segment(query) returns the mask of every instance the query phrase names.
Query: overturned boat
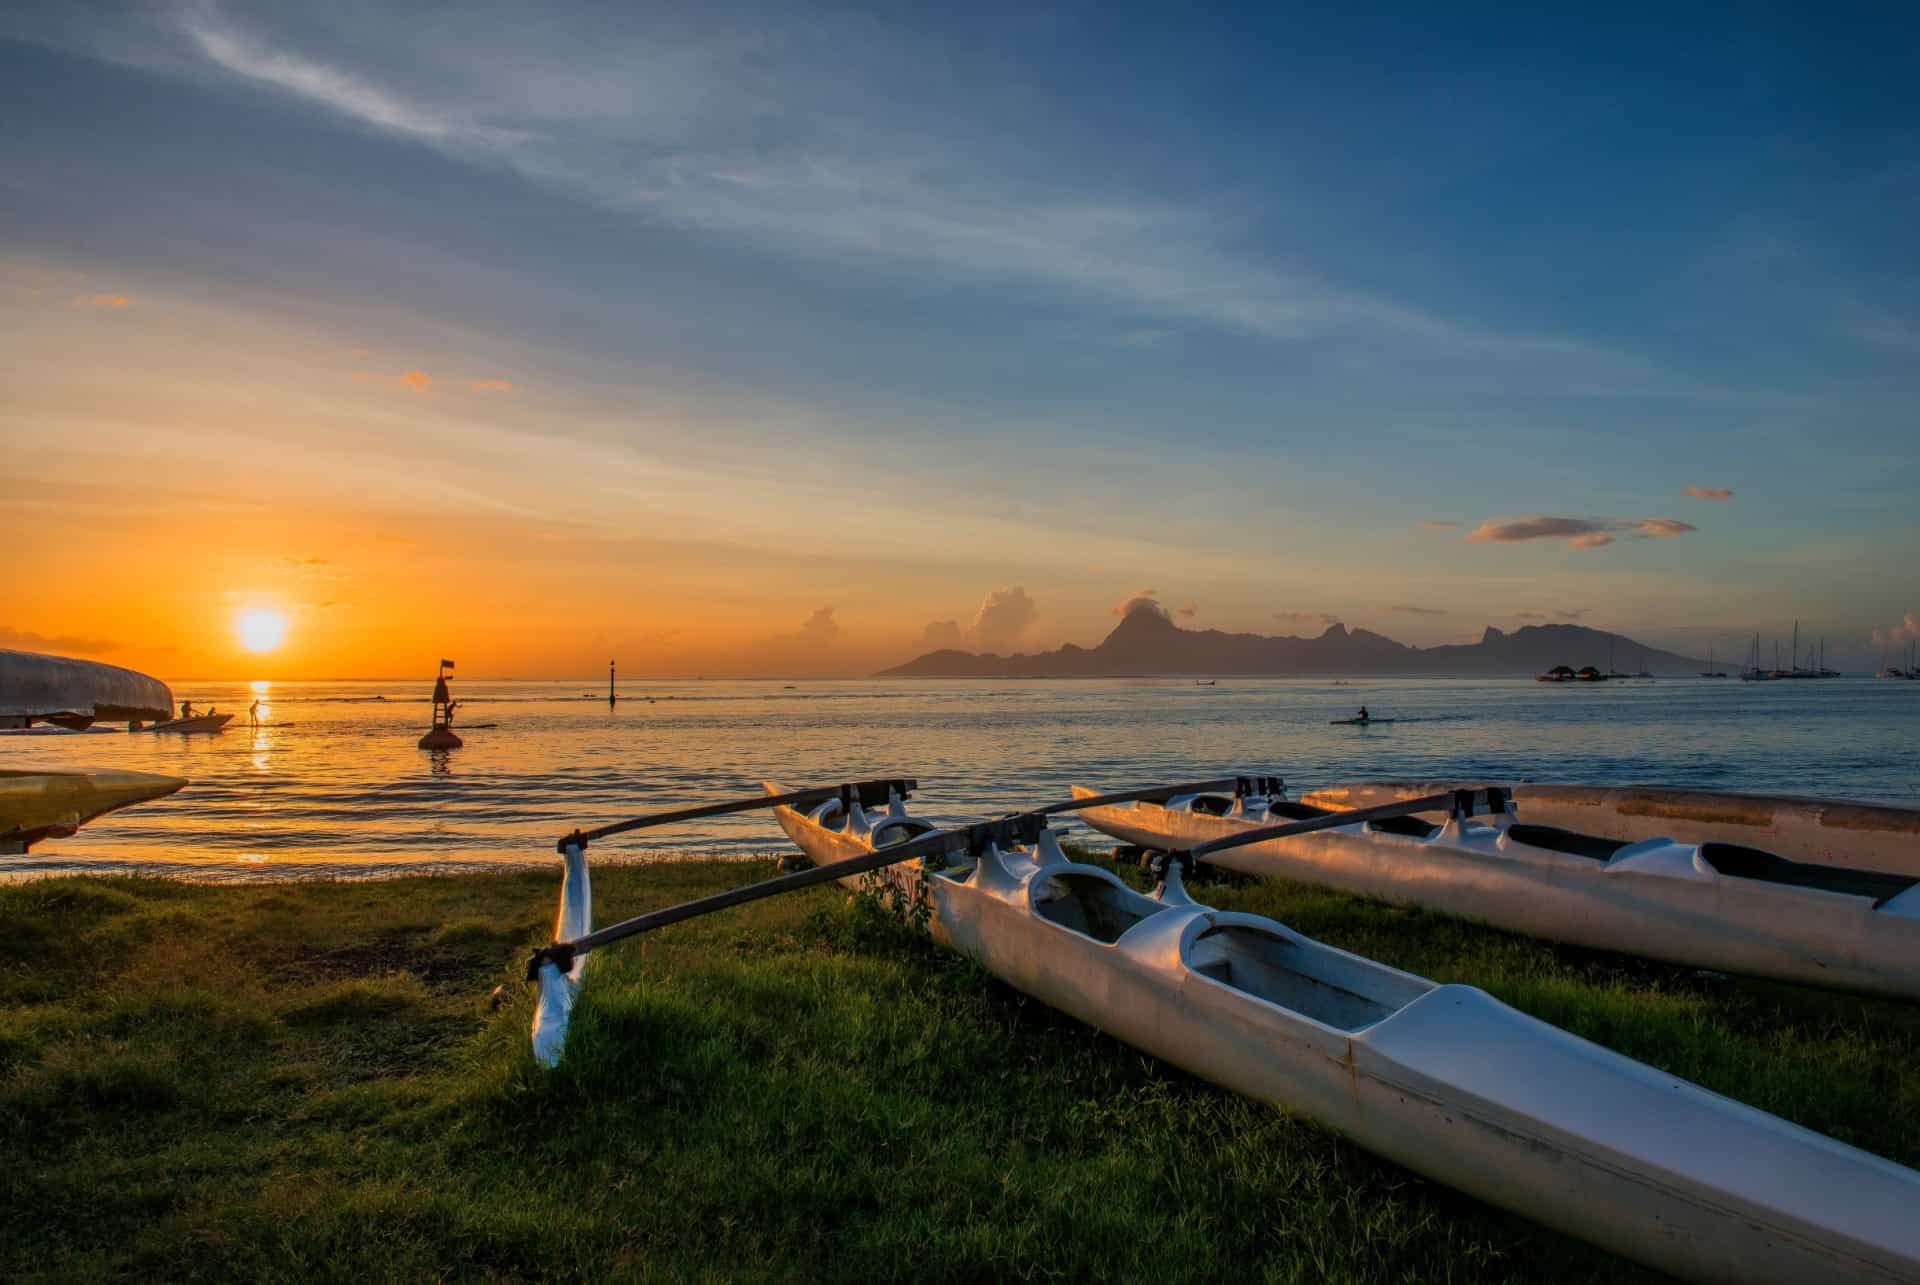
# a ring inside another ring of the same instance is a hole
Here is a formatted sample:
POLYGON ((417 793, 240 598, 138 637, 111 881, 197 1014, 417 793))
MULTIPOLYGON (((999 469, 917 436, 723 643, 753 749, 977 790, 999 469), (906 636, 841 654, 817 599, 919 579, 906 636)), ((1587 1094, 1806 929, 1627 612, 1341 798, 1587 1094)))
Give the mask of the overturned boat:
MULTIPOLYGON (((1509 788, 1527 820, 1602 838, 1632 841, 1666 837, 1689 843, 1728 843, 1757 848, 1794 861, 1920 877, 1920 807, 1804 796, 1710 791, 1651 785, 1605 786, 1522 782, 1509 788)), ((1301 802, 1333 810, 1374 806, 1485 783, 1383 780, 1355 782, 1308 791, 1301 802)))
POLYGON ((39 722, 78 730, 92 723, 161 719, 169 717, 173 708, 171 692, 162 682, 132 670, 96 662, 0 648, 0 728, 27 728, 39 722))
MULTIPOLYGON (((1502 790, 1477 792, 1497 801, 1484 820, 1443 810, 1432 821, 1413 815, 1344 825, 1222 850, 1208 860, 1252 876, 1292 879, 1436 911, 1526 935, 1681 964, 1864 993, 1920 999, 1920 879, 1796 862, 1740 845, 1655 838, 1632 842, 1581 834, 1519 818, 1502 790)), ((1108 835, 1149 849, 1183 849, 1265 827, 1333 815, 1327 809, 1289 801, 1274 778, 1250 778, 1243 790, 1086 809, 1081 819, 1108 835)), ((1076 798, 1093 792, 1075 785, 1076 798)))
MULTIPOLYGON (((918 860, 865 872, 845 883, 877 878, 927 907, 930 933, 1026 993, 1197 1076, 1310 1117, 1415 1172, 1680 1277, 1710 1281, 1920 1280, 1920 1175, 1601 1048, 1519 1013, 1473 987, 1436 984, 1311 940, 1263 917, 1215 910, 1188 898, 1175 859, 1155 897, 1137 894, 1106 869, 1069 862, 1046 828, 1021 845, 986 842, 946 869, 918 860)), ((927 841, 934 827, 907 815, 896 796, 877 817, 852 798, 775 809, 781 827, 814 862, 845 865, 927 841)))

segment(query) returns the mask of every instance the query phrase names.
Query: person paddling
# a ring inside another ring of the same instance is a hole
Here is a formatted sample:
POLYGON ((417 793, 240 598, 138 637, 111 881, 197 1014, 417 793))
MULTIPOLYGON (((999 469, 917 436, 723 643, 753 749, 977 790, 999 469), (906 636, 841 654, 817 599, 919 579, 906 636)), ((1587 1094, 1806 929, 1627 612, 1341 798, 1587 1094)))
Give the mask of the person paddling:
POLYGON ((1367 706, 1363 705, 1359 708, 1358 715, 1359 720, 1363 722, 1370 721, 1370 717, 1367 706))

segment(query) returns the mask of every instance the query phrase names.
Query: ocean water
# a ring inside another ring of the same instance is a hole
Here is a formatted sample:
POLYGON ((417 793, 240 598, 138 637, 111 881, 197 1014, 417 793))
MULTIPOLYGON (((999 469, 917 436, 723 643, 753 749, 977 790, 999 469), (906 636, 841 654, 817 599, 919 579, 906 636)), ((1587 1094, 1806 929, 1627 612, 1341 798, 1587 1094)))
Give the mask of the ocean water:
MULTIPOLYGON (((1526 679, 1224 679, 1206 688, 1189 679, 1036 681, 628 682, 615 709, 587 682, 456 681, 465 747, 438 755, 415 748, 428 722, 428 682, 177 683, 175 696, 240 714, 223 734, 0 738, 0 766, 121 768, 183 776, 192 783, 175 796, 113 814, 21 857, 0 857, 0 877, 82 871, 134 871, 223 880, 374 876, 553 861, 559 835, 646 812, 752 794, 764 778, 800 786, 894 774, 920 779, 915 811, 934 820, 966 821, 1064 797, 1069 782, 1113 788, 1254 772, 1281 774, 1295 791, 1352 779, 1405 776, 1660 784, 1920 802, 1920 684, 1863 678, 1767 683, 1675 678, 1596 685, 1544 685, 1526 679), (1329 725, 1364 704, 1391 723, 1362 728, 1329 725), (246 705, 261 697, 263 727, 247 727, 246 705)), ((618 837, 595 845, 595 859, 778 852, 785 842, 764 812, 618 837)))

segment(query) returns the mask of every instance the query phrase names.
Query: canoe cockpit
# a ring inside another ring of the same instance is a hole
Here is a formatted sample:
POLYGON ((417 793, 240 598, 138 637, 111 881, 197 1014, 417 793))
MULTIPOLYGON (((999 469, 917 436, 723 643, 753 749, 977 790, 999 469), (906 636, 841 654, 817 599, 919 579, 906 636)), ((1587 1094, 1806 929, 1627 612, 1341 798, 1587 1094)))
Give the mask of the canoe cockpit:
POLYGON ((1215 923, 1194 939, 1188 964, 1200 975, 1336 1029, 1352 1032, 1376 1024, 1434 988, 1433 984, 1290 935, 1242 922, 1215 923))

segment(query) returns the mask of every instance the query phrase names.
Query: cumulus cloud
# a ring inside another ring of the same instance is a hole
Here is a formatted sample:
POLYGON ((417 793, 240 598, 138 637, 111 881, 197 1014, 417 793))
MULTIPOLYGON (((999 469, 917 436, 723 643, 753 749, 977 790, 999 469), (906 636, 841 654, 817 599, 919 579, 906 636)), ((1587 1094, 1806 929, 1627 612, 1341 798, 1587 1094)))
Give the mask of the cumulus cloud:
POLYGON ((503 379, 489 378, 470 381, 469 386, 472 391, 482 393, 507 393, 512 391, 514 386, 510 381, 503 379))
POLYGON ((1273 620, 1284 624, 1299 625, 1317 625, 1323 630, 1342 623, 1341 618, 1334 613, 1316 612, 1278 611, 1273 613, 1273 620))
POLYGON ((1196 617, 1199 609, 1197 603, 1191 599, 1175 610, 1175 614, 1185 619, 1192 619, 1196 617))
POLYGON ((1036 604, 1022 586, 1016 585, 988 593, 977 612, 970 633, 983 651, 996 652, 1010 649, 1038 614, 1036 604))
POLYGON ((836 639, 842 630, 834 618, 835 608, 831 606, 824 606, 814 610, 801 626, 796 636, 802 641, 818 644, 824 644, 836 639))
POLYGON ((961 650, 965 648, 966 638, 957 620, 930 621, 922 630, 921 645, 928 650, 961 650))
POLYGON ((98 293, 78 296, 71 301, 71 306, 78 310, 111 311, 125 310, 135 303, 132 297, 118 293, 98 293))
POLYGON ((1114 615, 1121 618, 1130 617, 1137 611, 1152 611, 1156 617, 1167 618, 1167 609, 1161 605, 1156 594, 1160 594, 1160 590, 1135 590, 1134 594, 1129 594, 1114 605, 1114 615))
POLYGON ((1646 538, 1670 538, 1696 531, 1693 525, 1676 519, 1660 517, 1642 519, 1620 518, 1584 518, 1548 515, 1528 515, 1519 517, 1485 520, 1464 538, 1467 543, 1516 543, 1547 539, 1565 539, 1570 547, 1580 549, 1604 547, 1614 542, 1616 535, 1623 534, 1646 538))
POLYGON ((929 650, 951 649, 998 653, 1011 651, 1039 613, 1035 602, 1021 585, 991 591, 985 596, 971 623, 964 628, 954 619, 931 621, 922 629, 921 644, 929 650))
POLYGON ((0 647, 39 652, 91 654, 99 654, 117 650, 122 645, 117 642, 70 635, 45 635, 0 624, 0 647))
POLYGON ((1451 530, 1458 529, 1460 523, 1448 520, 1424 519, 1416 522, 1417 527, 1429 530, 1451 530))
POLYGON ((1397 613, 1428 616, 1435 616, 1448 614, 1445 609, 1438 609, 1413 605, 1395 605, 1389 609, 1397 613))
POLYGON ((1734 496, 1734 492, 1729 488, 1709 487, 1690 485, 1683 488, 1682 494, 1694 498, 1715 501, 1730 501, 1734 496))

